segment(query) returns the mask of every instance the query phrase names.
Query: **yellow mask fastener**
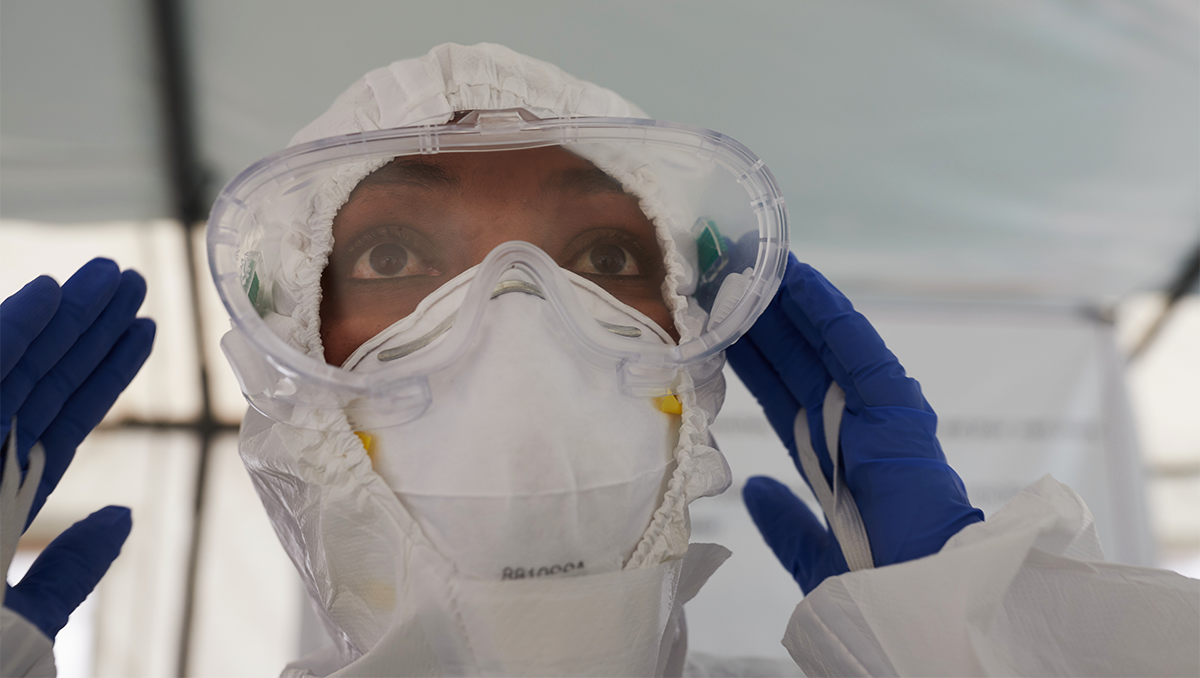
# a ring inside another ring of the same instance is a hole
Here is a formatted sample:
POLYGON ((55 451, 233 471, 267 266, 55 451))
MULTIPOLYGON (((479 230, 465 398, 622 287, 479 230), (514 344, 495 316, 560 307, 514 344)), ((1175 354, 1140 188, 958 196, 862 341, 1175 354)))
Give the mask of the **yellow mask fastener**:
POLYGON ((364 431, 355 431, 355 435, 360 439, 366 452, 372 463, 374 466, 373 445, 373 439, 372 435, 364 431))
POLYGON ((668 414, 681 415, 682 413, 682 405, 678 398, 674 395, 669 395, 658 399, 658 406, 661 411, 668 414))

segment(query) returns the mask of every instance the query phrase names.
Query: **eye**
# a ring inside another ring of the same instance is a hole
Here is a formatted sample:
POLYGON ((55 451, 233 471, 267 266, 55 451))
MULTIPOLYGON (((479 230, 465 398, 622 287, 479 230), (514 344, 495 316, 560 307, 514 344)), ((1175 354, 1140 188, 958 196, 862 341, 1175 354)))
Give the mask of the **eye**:
POLYGON ((371 279, 394 278, 428 275, 438 275, 438 271, 425 262, 409 248, 397 242, 383 242, 374 245, 360 255, 353 264, 350 277, 358 279, 371 279))
POLYGON ((576 273, 609 276, 631 276, 640 274, 636 256, 623 246, 612 242, 605 242, 593 245, 585 250, 574 263, 573 269, 576 273))

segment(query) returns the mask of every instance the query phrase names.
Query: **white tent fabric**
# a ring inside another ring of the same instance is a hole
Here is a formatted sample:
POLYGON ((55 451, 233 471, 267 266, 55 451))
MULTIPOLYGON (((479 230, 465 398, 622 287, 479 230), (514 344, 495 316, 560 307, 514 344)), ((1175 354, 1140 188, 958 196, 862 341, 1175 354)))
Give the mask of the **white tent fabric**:
POLYGON ((989 515, 1045 474, 1051 474, 1083 497, 1094 517, 1107 561, 1138 565, 1154 565, 1156 553, 1147 527, 1143 472, 1123 374, 1123 360, 1116 347, 1112 322, 1070 309, 873 305, 862 308, 911 375, 917 378, 939 417, 938 436, 949 460, 966 484, 973 504, 989 515))
POLYGON ((156 70, 152 58, 152 34, 145 4, 134 0, 100 0, 96 2, 6 3, 0 12, 0 81, 4 91, 0 103, 0 216, 54 222, 89 222, 170 217, 168 181, 163 170, 162 133, 156 90, 156 70))
MULTIPOLYGON (((342 3, 215 0, 184 5, 201 155, 210 168, 213 191, 248 164, 279 147, 362 72, 444 42, 493 41, 555 63, 574 75, 615 88, 655 116, 719 129, 757 150, 777 174, 793 213, 796 250, 853 294, 907 298, 1009 298, 1104 303, 1130 291, 1163 286, 1198 239, 1200 76, 1200 7, 1191 0, 1051 0, 969 3, 940 0, 855 2, 649 3, 474 2, 457 11, 441 3, 342 3)), ((49 0, 37 3, 5 3, 0 48, 4 82, 1 217, 63 221, 101 218, 167 216, 154 160, 160 133, 152 91, 156 69, 139 4, 131 0, 49 0)))
POLYGON ((390 60, 397 51, 418 54, 448 37, 466 43, 486 39, 546 59, 585 79, 613 87, 654 115, 722 130, 759 151, 783 185, 794 220, 796 250, 855 296, 1049 299, 1092 302, 1109 300, 1134 288, 1162 285, 1197 238, 1200 51, 1195 2, 1068 1, 964 3, 942 0, 905 2, 731 3, 709 0, 678 7, 668 3, 553 4, 536 2, 471 5, 471 11, 454 14, 452 31, 437 5, 407 6, 390 16, 380 4, 319 8, 272 16, 282 39, 305 50, 284 50, 286 57, 243 15, 218 2, 194 8, 203 127, 225 143, 232 170, 256 158, 273 123, 296 129, 321 109, 309 103, 313 88, 336 93, 359 72, 390 60), (338 32, 352 26, 353 41, 338 32))

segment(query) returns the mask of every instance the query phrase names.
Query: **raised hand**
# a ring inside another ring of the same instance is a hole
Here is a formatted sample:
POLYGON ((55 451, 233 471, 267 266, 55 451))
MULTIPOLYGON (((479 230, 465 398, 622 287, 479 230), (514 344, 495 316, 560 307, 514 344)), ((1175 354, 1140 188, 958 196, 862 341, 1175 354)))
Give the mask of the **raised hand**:
MULTIPOLYGON (((842 486, 849 492, 869 542, 868 561, 879 567, 934 554, 961 528, 983 519, 982 512, 971 506, 960 478, 947 463, 936 437, 936 417, 915 380, 911 379, 868 321, 821 274, 790 256, 783 282, 775 298, 751 331, 726 352, 731 366, 764 408, 767 418, 810 485, 842 486), (795 431, 808 432, 816 460, 823 478, 814 483, 802 466, 795 431), (845 406, 837 431, 825 431, 826 421, 835 421, 837 412, 824 413, 832 382, 844 390, 845 406), (825 441, 836 438, 839 442, 838 478, 825 441)), ((773 551, 807 594, 827 577, 850 571, 836 533, 826 528, 783 484, 763 476, 747 482, 742 495, 754 521, 773 551)))
MULTIPOLYGON (((5 516, 4 542, 4 555, 11 556, 16 540, 38 512, 68 467, 80 442, 97 425, 148 357, 156 330, 152 320, 135 317, 146 292, 144 279, 134 271, 123 271, 111 260, 93 259, 61 286, 45 275, 36 279, 0 304, 0 440, 5 441, 0 480, 9 495, 22 488, 29 493, 20 517, 5 516), (29 463, 35 444, 40 450, 34 464, 29 463)), ((52 639, 107 570, 128 535, 131 524, 128 508, 106 507, 68 529, 45 549, 24 579, 14 587, 6 587, 4 605, 24 616, 52 639)))

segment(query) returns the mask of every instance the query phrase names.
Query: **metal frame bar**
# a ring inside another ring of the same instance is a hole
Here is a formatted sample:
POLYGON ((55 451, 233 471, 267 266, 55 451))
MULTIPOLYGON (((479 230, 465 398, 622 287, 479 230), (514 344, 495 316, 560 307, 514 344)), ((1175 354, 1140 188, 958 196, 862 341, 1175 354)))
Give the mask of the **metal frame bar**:
POLYGON ((184 24, 186 9, 184 0, 149 0, 149 12, 154 33, 155 54, 157 59, 160 109, 163 117, 164 163, 169 174, 170 204, 173 215, 184 231, 199 378, 202 391, 202 407, 199 419, 191 423, 177 426, 154 422, 142 422, 142 426, 155 427, 186 428, 195 432, 199 440, 191 531, 187 561, 186 588, 181 624, 177 675, 186 677, 191 651, 192 619, 195 607, 200 541, 202 533, 210 453, 216 433, 229 428, 214 419, 209 374, 203 342, 203 320, 197 270, 197 253, 192 234, 193 225, 205 221, 210 200, 207 191, 209 175, 197 151, 190 73, 188 67, 184 24))
POLYGON ((1167 299, 1163 309, 1146 331, 1127 357, 1127 363, 1132 363, 1143 355, 1153 344, 1181 299, 1188 294, 1196 292, 1196 287, 1200 279, 1200 243, 1199 242, 1181 267, 1178 273, 1166 290, 1167 299))

